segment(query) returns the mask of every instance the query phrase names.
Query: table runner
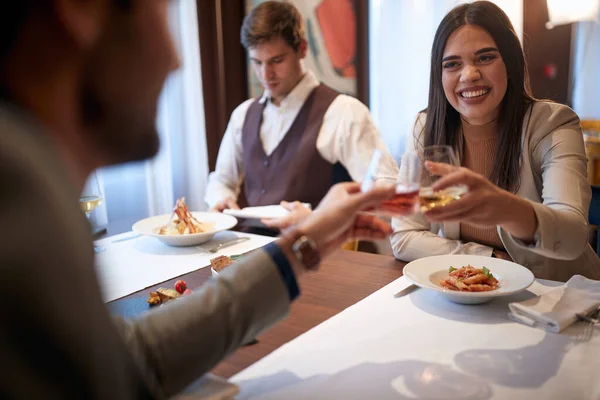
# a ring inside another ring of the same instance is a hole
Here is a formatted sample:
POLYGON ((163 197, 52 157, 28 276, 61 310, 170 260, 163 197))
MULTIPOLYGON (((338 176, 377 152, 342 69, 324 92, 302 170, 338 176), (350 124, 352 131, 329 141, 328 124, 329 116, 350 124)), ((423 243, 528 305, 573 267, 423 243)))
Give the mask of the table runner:
POLYGON ((250 240, 225 248, 216 253, 207 253, 195 247, 173 247, 165 245, 156 238, 144 236, 138 236, 132 232, 125 233, 96 241, 94 245, 102 247, 106 250, 96 254, 96 268, 105 302, 111 301, 173 278, 210 265, 210 259, 223 255, 231 255, 244 253, 259 248, 275 240, 275 238, 238 232, 225 231, 216 234, 212 241, 200 245, 208 248, 221 242, 229 240, 237 236, 249 236, 250 240))

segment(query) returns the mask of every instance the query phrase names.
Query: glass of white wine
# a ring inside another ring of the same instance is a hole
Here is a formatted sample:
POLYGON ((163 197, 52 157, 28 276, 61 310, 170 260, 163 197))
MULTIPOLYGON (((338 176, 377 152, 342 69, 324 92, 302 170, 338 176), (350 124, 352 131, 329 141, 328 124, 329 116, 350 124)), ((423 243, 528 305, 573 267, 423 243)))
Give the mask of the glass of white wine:
POLYGON ((419 192, 419 203, 421 212, 426 212, 437 207, 442 207, 461 198, 469 189, 464 185, 456 185, 440 190, 435 191, 432 187, 441 176, 431 173, 425 166, 426 161, 449 164, 459 167, 460 163, 452 147, 445 145, 425 146, 420 154, 421 166, 421 184, 419 192))
MULTIPOLYGON (((102 203, 103 199, 102 192, 101 192, 97 176, 94 170, 89 176, 86 182, 83 190, 80 196, 79 202, 82 210, 86 215, 90 222, 90 226, 93 226, 92 221, 90 220, 92 211, 98 207, 102 203)), ((97 254, 105 249, 101 247, 94 246, 94 250, 97 254)))

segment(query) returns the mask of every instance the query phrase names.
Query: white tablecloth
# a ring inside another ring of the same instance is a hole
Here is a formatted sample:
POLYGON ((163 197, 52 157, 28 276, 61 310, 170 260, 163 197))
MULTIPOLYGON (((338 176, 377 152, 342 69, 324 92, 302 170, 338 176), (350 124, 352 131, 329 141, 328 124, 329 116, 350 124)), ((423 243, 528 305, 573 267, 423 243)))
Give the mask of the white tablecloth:
POLYGON ((250 240, 225 248, 216 253, 207 253, 195 247, 173 247, 165 245, 156 238, 143 236, 138 236, 132 232, 121 234, 97 241, 95 244, 106 249, 96 255, 96 268, 103 294, 103 298, 105 302, 111 301, 162 282, 210 265, 210 259, 223 255, 231 255, 244 253, 261 247, 271 242, 275 238, 243 233, 226 231, 216 234, 212 240, 201 245, 207 248, 238 236, 249 236, 250 240), (130 237, 133 239, 123 240, 130 237))
POLYGON ((558 335, 509 321, 507 314, 509 301, 521 301, 549 290, 558 282, 537 281, 525 292, 476 306, 453 304, 435 292, 419 289, 399 299, 393 295, 409 284, 403 276, 367 298, 285 345, 232 378, 241 388, 240 398, 267 399, 510 399, 600 399, 600 332, 589 342, 578 341, 575 337, 584 326, 577 323, 558 335))

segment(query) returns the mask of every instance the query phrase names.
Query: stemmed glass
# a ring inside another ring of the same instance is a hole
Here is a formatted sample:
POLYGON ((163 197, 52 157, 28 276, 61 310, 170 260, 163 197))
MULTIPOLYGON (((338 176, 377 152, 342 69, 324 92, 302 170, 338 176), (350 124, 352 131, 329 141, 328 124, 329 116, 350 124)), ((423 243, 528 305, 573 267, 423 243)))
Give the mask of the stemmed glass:
MULTIPOLYGON (((99 185, 97 176, 95 171, 93 171, 88 178, 86 182, 83 190, 80 196, 79 202, 82 210, 86 215, 90 223, 90 226, 93 226, 91 219, 90 220, 92 211, 98 207, 102 203, 103 199, 102 192, 99 185)), ((94 250, 97 254, 105 249, 101 247, 94 246, 94 250)))
POLYGON ((367 191, 375 185, 395 185, 396 191, 395 197, 389 200, 385 201, 377 208, 376 213, 386 215, 391 217, 400 216, 404 216, 416 211, 417 202, 419 193, 421 166, 419 157, 417 153, 412 151, 407 152, 402 155, 399 162, 400 170, 396 176, 385 175, 383 166, 386 161, 381 151, 375 150, 372 156, 366 176, 361 186, 361 191, 367 191))
POLYGON ((434 191, 432 186, 442 177, 434 174, 425 167, 425 161, 448 164, 459 167, 460 163, 452 147, 445 145, 425 146, 420 154, 421 164, 421 184, 419 192, 420 212, 426 212, 436 207, 441 207, 461 198, 467 192, 468 188, 463 185, 456 185, 438 191, 434 191))

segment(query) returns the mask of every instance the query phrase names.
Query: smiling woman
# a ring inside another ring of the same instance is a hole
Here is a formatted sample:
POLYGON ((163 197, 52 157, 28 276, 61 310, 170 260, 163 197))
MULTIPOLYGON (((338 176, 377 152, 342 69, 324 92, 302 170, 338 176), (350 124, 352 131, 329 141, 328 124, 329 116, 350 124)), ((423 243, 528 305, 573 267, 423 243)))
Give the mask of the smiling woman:
POLYGON ((499 186, 510 191, 516 191, 519 183, 518 169, 521 152, 520 143, 522 122, 527 109, 533 100, 529 85, 529 77, 522 49, 517 34, 509 19, 501 9, 491 2, 480 1, 456 7, 442 20, 434 38, 431 59, 431 81, 424 138, 425 145, 450 145, 462 153, 460 142, 461 119, 475 125, 482 125, 497 120, 500 140, 500 144, 494 164, 504 166, 494 171, 490 179, 499 186), (474 96, 479 90, 488 91, 481 100, 474 96), (460 91, 468 91, 467 96, 460 95, 460 91))
POLYGON ((422 153, 424 147, 446 145, 452 147, 460 158, 461 168, 439 163, 425 163, 431 175, 444 176, 433 185, 434 192, 459 184, 469 189, 459 200, 412 216, 394 220, 395 232, 391 240, 394 254, 406 262, 425 256, 448 254, 473 254, 510 258, 532 270, 537 277, 566 281, 575 273, 600 279, 600 261, 587 242, 587 215, 591 194, 586 178, 586 158, 578 116, 569 107, 534 99, 530 92, 527 68, 518 36, 505 13, 490 1, 477 1, 456 7, 445 16, 436 31, 431 56, 431 69, 428 107, 419 114, 406 150, 422 153))

